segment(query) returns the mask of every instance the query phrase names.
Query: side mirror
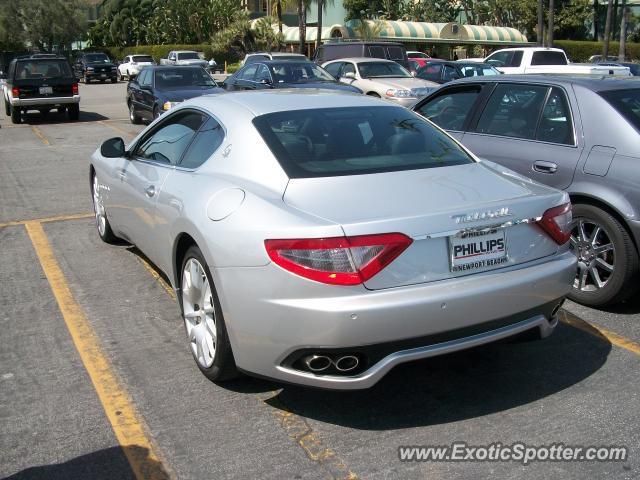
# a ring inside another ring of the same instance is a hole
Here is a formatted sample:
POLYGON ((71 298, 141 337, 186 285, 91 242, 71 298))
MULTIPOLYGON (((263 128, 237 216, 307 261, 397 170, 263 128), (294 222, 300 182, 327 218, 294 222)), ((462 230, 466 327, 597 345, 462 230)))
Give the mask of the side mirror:
POLYGON ((265 85, 271 85, 271 83, 270 79, 266 78, 262 78, 259 83, 265 85))
POLYGON ((123 139, 119 137, 115 137, 107 140, 101 145, 101 155, 106 158, 114 158, 123 157, 125 154, 125 145, 123 139))

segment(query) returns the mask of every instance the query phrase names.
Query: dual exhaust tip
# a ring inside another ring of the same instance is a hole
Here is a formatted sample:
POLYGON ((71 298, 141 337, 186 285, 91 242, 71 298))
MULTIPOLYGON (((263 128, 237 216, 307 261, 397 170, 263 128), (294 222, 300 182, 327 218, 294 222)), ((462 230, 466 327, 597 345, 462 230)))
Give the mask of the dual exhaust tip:
POLYGON ((358 357, 354 355, 345 355, 337 357, 335 360, 328 356, 324 355, 310 355, 303 358, 304 365, 311 371, 315 373, 320 373, 329 369, 332 365, 340 372, 344 373, 352 371, 358 367, 360 362, 358 357))

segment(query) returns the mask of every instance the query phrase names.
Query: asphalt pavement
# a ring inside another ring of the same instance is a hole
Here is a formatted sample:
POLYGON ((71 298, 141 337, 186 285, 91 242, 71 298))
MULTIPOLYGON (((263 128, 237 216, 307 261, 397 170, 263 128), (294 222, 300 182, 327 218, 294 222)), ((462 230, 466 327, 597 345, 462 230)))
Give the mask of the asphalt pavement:
POLYGON ((640 299, 602 311, 567 303, 564 320, 550 339, 531 343, 502 343, 399 366, 369 391, 342 393, 303 388, 247 377, 216 385, 200 374, 191 358, 177 306, 162 277, 134 247, 125 244, 112 246, 100 242, 91 217, 88 158, 104 139, 121 135, 127 142, 145 126, 130 125, 124 99, 126 83, 81 85, 81 120, 70 124, 62 114, 28 115, 22 125, 12 125, 8 117, 0 117, 0 435, 0 479, 219 479, 254 478, 281 479, 566 478, 640 478, 640 299), (626 461, 536 462, 525 466, 518 462, 440 461, 400 462, 399 446, 441 446, 456 442, 477 446, 522 442, 528 445, 626 446, 630 450, 626 461))

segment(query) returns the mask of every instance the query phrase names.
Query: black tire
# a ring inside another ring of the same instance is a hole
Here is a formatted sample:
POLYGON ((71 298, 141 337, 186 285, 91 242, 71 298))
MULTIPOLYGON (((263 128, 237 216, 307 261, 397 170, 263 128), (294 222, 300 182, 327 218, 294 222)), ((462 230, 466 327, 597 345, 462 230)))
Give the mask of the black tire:
POLYGON ((79 118, 80 109, 78 104, 72 104, 67 107, 68 116, 71 121, 77 121, 79 118))
POLYGON ((100 83, 104 84, 106 80, 107 79, 100 79, 100 83))
MULTIPOLYGON (((189 348, 196 364, 202 373, 210 380, 216 382, 234 379, 239 375, 235 362, 220 304, 210 270, 198 246, 192 245, 186 252, 182 262, 179 274, 179 282, 182 283, 182 274, 188 261, 193 258, 197 260, 204 268, 211 290, 212 297, 211 300, 214 308, 216 332, 216 343, 215 354, 212 365, 206 368, 199 363, 195 357, 191 348, 189 348)), ((184 321, 184 315, 182 286, 180 284, 177 294, 178 301, 184 321)))
POLYGON ((96 229, 101 240, 106 243, 111 244, 116 242, 120 239, 114 235, 110 225, 106 211, 104 211, 104 218, 105 226, 103 234, 100 232, 100 228, 98 226, 98 218, 97 213, 98 209, 96 204, 95 193, 95 180, 96 176, 94 172, 91 182, 92 203, 93 205, 96 223, 96 229))
MULTIPOLYGON (((590 290, 579 288, 580 268, 579 268, 574 287, 569 295, 570 299, 583 305, 596 307, 618 303, 627 299, 640 288, 640 284, 635 279, 638 275, 639 265, 638 252, 629 234, 623 225, 614 217, 610 213, 595 206, 587 204, 576 204, 573 208, 574 230, 573 240, 577 235, 577 225, 581 221, 598 225, 603 231, 602 235, 606 235, 613 246, 613 250, 607 260, 613 261, 613 271, 606 280, 604 286, 590 290)), ((572 248, 579 259, 579 265, 585 265, 584 259, 572 239, 572 248)), ((589 258, 587 252, 584 258, 589 258)))
POLYGON ((132 101, 129 101, 128 103, 130 122, 133 124, 139 124, 141 123, 141 119, 137 114, 136 115, 135 108, 132 101))
POLYGON ((15 107, 11 106, 10 110, 10 114, 11 118, 13 124, 20 124, 22 120, 22 117, 20 109, 15 107))
POLYGON ((59 107, 58 106, 57 111, 58 113, 62 114, 66 113, 67 109, 67 107, 63 106, 59 107))
POLYGON ((11 109, 10 104, 6 99, 4 100, 5 112, 6 116, 11 116, 11 109))
POLYGON ((118 83, 118 77, 116 76, 117 77, 112 77, 111 79, 111 83, 118 83))

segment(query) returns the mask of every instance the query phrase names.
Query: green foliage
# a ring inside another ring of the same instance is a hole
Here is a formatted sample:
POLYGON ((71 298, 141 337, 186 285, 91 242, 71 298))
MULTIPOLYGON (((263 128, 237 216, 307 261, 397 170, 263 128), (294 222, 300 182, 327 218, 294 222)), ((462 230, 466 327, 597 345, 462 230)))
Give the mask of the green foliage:
POLYGON ((251 28, 251 21, 248 12, 244 11, 237 11, 233 21, 226 28, 215 33, 212 39, 212 47, 214 52, 229 52, 232 57, 240 58, 245 54, 252 51, 261 50, 269 51, 274 50, 279 50, 284 44, 284 39, 282 34, 274 31, 274 25, 277 25, 277 20, 272 17, 262 17, 255 24, 254 29, 251 28))
POLYGON ((122 60, 125 56, 133 54, 147 54, 152 56, 157 64, 163 58, 167 57, 169 52, 173 50, 188 50, 192 51, 203 52, 206 59, 214 58, 219 65, 223 65, 225 61, 228 62, 235 62, 239 58, 231 52, 224 52, 214 51, 212 45, 208 44, 169 44, 167 45, 154 45, 134 46, 118 47, 114 46, 104 47, 90 47, 86 51, 101 51, 105 53, 115 60, 122 60))
MULTIPOLYGON (((586 62, 591 55, 601 55, 603 50, 603 42, 583 41, 559 40, 554 42, 554 47, 562 48, 573 62, 586 62)), ((635 61, 640 60, 640 43, 628 43, 626 45, 626 58, 635 61)), ((609 49, 611 54, 616 55, 619 49, 619 43, 611 41, 609 49)))

